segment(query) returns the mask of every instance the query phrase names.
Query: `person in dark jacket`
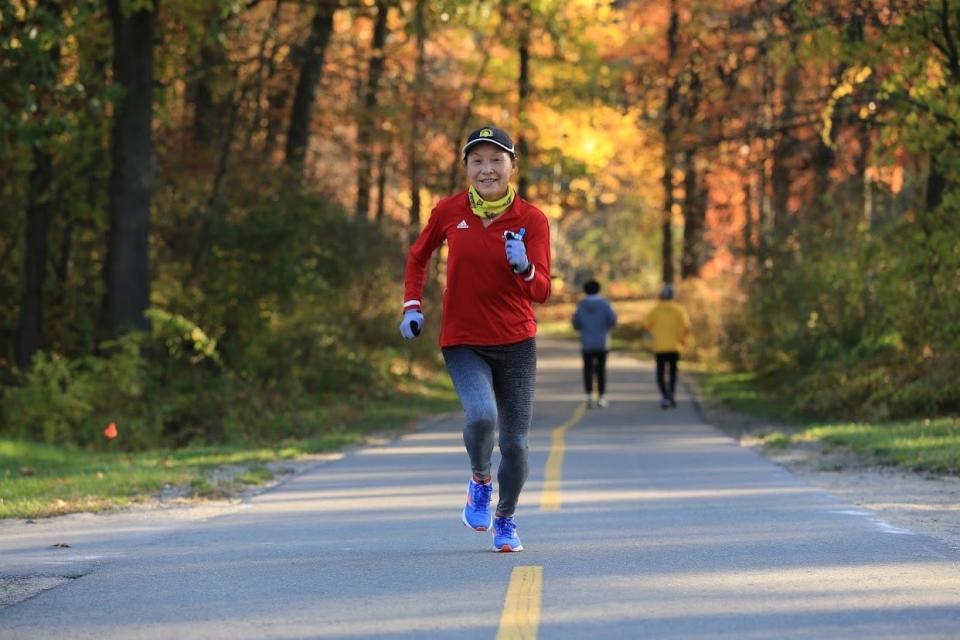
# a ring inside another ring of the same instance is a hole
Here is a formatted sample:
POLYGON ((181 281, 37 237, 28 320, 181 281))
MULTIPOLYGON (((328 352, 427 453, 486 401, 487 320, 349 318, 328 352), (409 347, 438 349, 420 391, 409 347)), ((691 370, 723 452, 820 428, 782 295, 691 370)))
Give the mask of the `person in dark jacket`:
POLYGON ((588 408, 599 407, 603 408, 609 405, 605 397, 606 385, 606 360, 609 349, 609 340, 610 332, 617 322, 616 314, 608 300, 599 294, 600 286, 596 280, 590 279, 584 285, 583 290, 586 295, 580 302, 572 319, 573 326, 580 334, 583 362, 583 378, 588 408), (597 382, 597 397, 593 396, 593 383, 595 377, 597 382))

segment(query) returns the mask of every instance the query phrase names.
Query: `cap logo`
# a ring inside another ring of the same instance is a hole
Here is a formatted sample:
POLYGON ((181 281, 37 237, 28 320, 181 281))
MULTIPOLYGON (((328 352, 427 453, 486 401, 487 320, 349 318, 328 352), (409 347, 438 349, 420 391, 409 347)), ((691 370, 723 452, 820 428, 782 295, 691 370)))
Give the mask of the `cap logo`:
POLYGON ((492 137, 495 135, 494 134, 492 130, 493 129, 485 128, 478 133, 478 137, 484 138, 488 137, 492 137))

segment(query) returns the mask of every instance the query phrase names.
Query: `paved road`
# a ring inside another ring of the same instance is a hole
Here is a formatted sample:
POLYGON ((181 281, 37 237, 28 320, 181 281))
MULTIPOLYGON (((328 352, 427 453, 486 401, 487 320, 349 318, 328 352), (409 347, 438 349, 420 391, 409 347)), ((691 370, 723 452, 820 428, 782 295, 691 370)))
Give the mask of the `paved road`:
POLYGON ((458 415, 438 419, 393 442, 354 451, 241 504, 197 518, 157 522, 150 514, 111 520, 96 516, 37 525, 8 524, 0 530, 0 575, 69 576, 62 585, 0 611, 0 638, 477 638, 655 638, 659 639, 882 638, 960 638, 960 554, 935 540, 894 527, 802 481, 703 424, 686 396, 677 410, 661 412, 647 365, 615 355, 610 362, 610 409, 588 411, 572 426, 580 402, 578 354, 572 344, 543 341, 531 452, 531 473, 517 517, 526 551, 515 554, 492 554, 489 535, 468 530, 458 522, 467 475, 458 415), (558 511, 541 510, 545 474, 552 448, 560 476, 558 511), (58 536, 74 542, 69 549, 47 547, 58 536), (508 588, 515 596, 512 607, 504 608, 508 588), (123 522, 116 532, 104 530, 109 522, 123 522))

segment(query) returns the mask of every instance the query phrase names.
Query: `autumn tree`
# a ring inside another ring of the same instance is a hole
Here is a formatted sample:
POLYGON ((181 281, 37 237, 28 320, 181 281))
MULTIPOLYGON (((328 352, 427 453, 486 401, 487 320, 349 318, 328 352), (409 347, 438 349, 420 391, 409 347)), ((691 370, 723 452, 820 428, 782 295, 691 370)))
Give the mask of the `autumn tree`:
POLYGON ((55 35, 64 33, 63 19, 57 2, 40 2, 20 21, 15 22, 20 39, 27 47, 19 61, 24 67, 33 66, 35 87, 32 108, 27 108, 23 116, 29 118, 33 129, 30 142, 32 165, 27 183, 26 222, 23 280, 19 319, 17 324, 16 365, 26 369, 34 355, 43 345, 44 309, 44 287, 48 256, 48 235, 54 204, 54 195, 51 190, 54 178, 53 137, 58 126, 58 88, 61 71, 61 52, 59 40, 55 35), (39 28, 45 31, 44 37, 39 38, 34 35, 39 28))
POLYGON ((314 14, 310 23, 309 34, 305 42, 298 51, 298 76, 287 133, 285 152, 285 161, 297 174, 302 172, 307 150, 310 132, 310 128, 317 88, 322 76, 326 51, 333 28, 333 19, 339 4, 339 0, 317 0, 314 14))
POLYGON ((113 80, 121 94, 115 107, 112 148, 112 171, 110 181, 110 226, 105 267, 106 291, 104 306, 106 327, 112 335, 131 328, 145 328, 148 323, 144 312, 149 307, 150 289, 149 242, 150 222, 150 202, 154 181, 155 163, 152 135, 154 61, 154 36, 157 4, 148 2, 131 5, 117 0, 110 0, 109 7, 113 30, 113 80))

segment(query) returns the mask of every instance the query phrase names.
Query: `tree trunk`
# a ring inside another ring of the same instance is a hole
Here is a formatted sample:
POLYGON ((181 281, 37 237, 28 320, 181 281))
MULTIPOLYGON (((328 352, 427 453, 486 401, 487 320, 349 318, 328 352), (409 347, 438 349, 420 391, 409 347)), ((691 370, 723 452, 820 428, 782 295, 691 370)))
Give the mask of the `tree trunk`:
POLYGON ((375 218, 378 225, 381 224, 385 216, 386 189, 388 170, 388 163, 392 148, 392 144, 383 144, 378 155, 378 160, 377 165, 378 169, 377 174, 377 196, 375 218))
POLYGON ((854 202, 857 206, 856 213, 870 226, 873 217, 870 179, 869 174, 869 161, 872 144, 870 128, 867 123, 861 121, 858 131, 858 147, 854 162, 856 175, 855 177, 854 202))
POLYGON ((413 94, 411 102, 411 115, 409 145, 409 174, 411 197, 407 235, 411 245, 419 235, 421 224, 421 180, 419 150, 421 144, 420 135, 420 124, 424 115, 423 102, 426 81, 425 72, 425 0, 417 0, 414 11, 414 27, 416 42, 416 53, 414 73, 413 94))
POLYGON ((673 183, 672 179, 673 167, 672 152, 667 151, 664 163, 664 175, 662 180, 665 193, 664 208, 662 224, 662 244, 661 248, 662 258, 662 278, 664 283, 672 283, 674 277, 673 254, 672 211, 674 202, 673 195, 673 183))
POLYGON ((687 151, 684 155, 684 174, 685 200, 683 209, 684 215, 684 225, 683 246, 681 260, 681 279, 698 278, 702 268, 706 261, 706 248, 704 244, 704 233, 706 225, 706 195, 704 187, 704 181, 697 171, 695 152, 687 151))
POLYGON ((3 249, 0 253, 0 272, 5 271, 18 245, 21 236, 20 231, 20 226, 16 221, 15 224, 14 231, 9 238, 3 238, 2 243, 3 249))
MULTIPOLYGON (((770 252, 769 212, 770 208, 770 163, 772 136, 760 138, 760 152, 756 162, 756 174, 758 178, 757 198, 756 241, 756 254, 758 266, 766 270, 770 252)), ((765 131, 771 131, 773 127, 773 97, 775 81, 774 72, 766 45, 761 45, 759 53, 759 67, 761 91, 761 128, 765 131)))
POLYGON ((300 177, 303 173, 316 89, 322 76, 325 53, 333 28, 333 20, 335 12, 339 5, 338 0, 321 0, 311 23, 311 31, 303 48, 299 53, 299 77, 294 97, 285 149, 285 163, 300 177))
POLYGON ((222 191, 222 185, 227 173, 229 161, 231 157, 231 149, 236 131, 240 106, 244 99, 245 91, 241 90, 236 92, 228 108, 225 125, 220 133, 221 138, 216 170, 213 178, 210 195, 208 199, 208 207, 212 209, 216 207, 222 191))
POLYGON ((777 247, 781 249, 780 243, 788 235, 789 203, 792 175, 788 164, 793 155, 794 144, 788 133, 783 135, 774 149, 773 164, 771 175, 773 230, 774 237, 777 243, 777 247))
MULTIPOLYGON (((680 263, 682 279, 698 277, 705 260, 706 248, 703 243, 706 212, 705 182, 699 174, 697 163, 697 149, 689 143, 684 147, 683 158, 684 182, 684 201, 682 209, 684 224, 680 263)), ((697 117, 702 96, 702 84, 696 64, 692 61, 687 63, 683 76, 685 85, 681 92, 680 106, 679 110, 686 136, 693 134, 699 140, 705 137, 697 117)))
POLYGON ((472 106, 476 101, 479 94, 481 81, 485 75, 491 56, 489 47, 480 47, 484 52, 481 62, 465 103, 463 112, 453 137, 454 145, 453 161, 450 167, 447 193, 453 193, 458 190, 460 172, 463 162, 461 151, 470 121, 472 117, 472 106))
POLYGON ((518 101, 518 116, 519 130, 516 143, 517 154, 521 160, 518 181, 518 195, 523 198, 527 198, 529 180, 527 167, 529 167, 528 146, 526 134, 527 124, 526 110, 530 92, 530 47, 531 9, 529 4, 524 3, 521 8, 522 21, 519 48, 518 101))
POLYGON ((275 70, 275 62, 280 44, 279 38, 275 39, 267 54, 267 46, 271 36, 276 34, 279 22, 283 0, 276 0, 269 24, 261 38, 258 50, 258 65, 255 74, 254 94, 251 100, 253 107, 253 115, 247 128, 243 146, 244 150, 249 150, 252 144, 254 135, 260 132, 263 110, 261 105, 265 82, 273 77, 275 70), (263 75, 266 70, 266 77, 263 75))
POLYGON ((67 284, 70 277, 72 260, 74 233, 77 223, 75 219, 72 219, 67 222, 60 239, 59 248, 59 252, 56 259, 56 286, 55 305, 59 307, 63 305, 66 299, 67 284))
MULTIPOLYGON (((217 67, 223 63, 224 52, 219 40, 214 37, 212 45, 209 41, 211 37, 209 33, 205 35, 205 42, 200 46, 199 61, 193 71, 194 79, 190 91, 193 101, 193 140, 200 147, 207 147, 213 143, 219 134, 219 127, 223 114, 223 108, 216 98, 212 87, 217 67)), ((209 21, 208 30, 213 33, 221 28, 218 17, 209 21)))
MULTIPOLYGON (((758 162, 757 171, 758 180, 757 199, 757 217, 756 224, 757 232, 756 251, 757 263, 765 267, 769 255, 769 235, 768 231, 769 209, 769 183, 767 163, 766 159, 762 159, 758 162)), ((765 141, 764 157, 766 156, 767 150, 765 141)))
MULTIPOLYGON (((830 191, 830 173, 835 165, 836 155, 831 145, 826 144, 822 137, 818 135, 816 146, 813 154, 812 161, 814 172, 814 197, 817 201, 814 207, 819 213, 826 209, 827 204, 825 200, 830 191)), ((835 112, 832 120, 833 124, 831 130, 835 136, 838 132, 836 127, 840 124, 840 119, 835 112)))
POLYGON ((747 165, 742 176, 742 184, 744 203, 743 249, 744 259, 744 265, 750 267, 750 258, 755 254, 754 239, 753 204, 753 192, 749 170, 747 165))
POLYGON ((23 370, 28 367, 34 355, 43 346, 43 288, 48 249, 47 243, 50 218, 50 188, 53 176, 53 164, 51 154, 35 144, 33 151, 34 166, 29 177, 29 200, 27 216, 26 245, 24 255, 24 281, 20 309, 15 357, 17 366, 23 370))
POLYGON ((936 158, 931 155, 929 163, 929 171, 926 183, 925 211, 929 213, 938 208, 943 201, 948 186, 947 179, 936 158))
MULTIPOLYGON (((28 183, 28 196, 26 212, 26 244, 24 254, 23 288, 20 303, 15 352, 15 362, 19 368, 26 369, 30 364, 34 355, 43 345, 43 327, 44 307, 43 292, 48 252, 48 239, 52 207, 53 155, 46 147, 47 140, 39 140, 32 145, 33 164, 28 183)), ((52 72, 38 84, 37 115, 39 120, 45 118, 53 105, 53 93, 58 82, 61 54, 59 45, 54 45, 49 52, 52 72)), ((59 3, 44 0, 34 9, 37 19, 51 18, 61 21, 59 3)))
POLYGON ((282 131, 283 125, 284 114, 290 95, 289 89, 282 88, 277 91, 268 95, 268 105, 267 126, 264 143, 264 153, 266 157, 271 157, 277 147, 278 141, 282 131))
POLYGON ((667 76, 670 80, 666 94, 661 132, 663 137, 663 173, 662 182, 664 193, 664 205, 662 215, 662 279, 664 283, 672 283, 674 279, 672 218, 674 202, 673 188, 674 152, 674 110, 677 103, 679 88, 679 80, 674 74, 673 66, 677 55, 679 28, 679 17, 677 11, 676 0, 671 0, 669 24, 667 31, 667 76))
MULTIPOLYGON (((771 174, 773 235, 777 243, 777 250, 783 249, 782 243, 789 233, 790 223, 789 201, 793 179, 793 170, 791 166, 795 159, 797 142, 792 132, 793 122, 796 113, 795 104, 800 82, 800 68, 798 63, 792 62, 786 72, 781 93, 781 101, 783 105, 779 118, 781 131, 776 141, 773 153, 773 163, 771 174)), ((796 50, 796 42, 791 34, 790 48, 791 60, 795 60, 796 50)))
POLYGON ((115 336, 127 329, 146 329, 149 325, 144 314, 150 303, 149 234, 150 226, 150 205, 155 169, 151 131, 153 112, 155 1, 151 9, 142 9, 128 15, 122 8, 122 0, 109 0, 114 42, 113 80, 123 91, 114 112, 109 204, 110 223, 105 271, 106 289, 105 306, 105 324, 110 335, 115 336))
MULTIPOLYGON (((814 215, 821 219, 823 225, 829 224, 825 217, 829 206, 828 197, 831 191, 830 172, 834 169, 836 162, 835 146, 842 133, 841 129, 844 121, 843 115, 847 108, 845 99, 834 104, 830 125, 831 141, 829 145, 818 135, 812 161, 814 170, 814 196, 815 202, 814 215)), ((859 10, 854 10, 853 15, 836 18, 838 29, 842 26, 847 44, 854 46, 863 40, 863 17, 859 10)), ((842 62, 833 69, 831 89, 842 79, 849 66, 846 62, 842 62)), ((858 171, 858 180, 862 180, 866 177, 863 171, 858 171)), ((854 198, 862 203, 862 195, 858 195, 854 198)), ((864 152, 861 146, 860 153, 864 152)))
POLYGON ((368 71, 367 84, 358 120, 357 141, 358 168, 357 175, 357 192, 355 213, 359 217, 368 217, 369 207, 374 149, 374 141, 377 125, 376 109, 378 104, 378 91, 385 60, 384 49, 386 39, 389 8, 384 0, 376 0, 376 12, 368 71))

